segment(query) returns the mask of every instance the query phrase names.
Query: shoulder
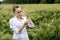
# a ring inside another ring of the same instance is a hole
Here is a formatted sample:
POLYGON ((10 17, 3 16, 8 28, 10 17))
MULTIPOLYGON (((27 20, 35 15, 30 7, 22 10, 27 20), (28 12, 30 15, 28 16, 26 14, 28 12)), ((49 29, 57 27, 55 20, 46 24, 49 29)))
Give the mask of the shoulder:
POLYGON ((9 23, 13 22, 14 20, 14 18, 11 18, 9 21, 9 23))

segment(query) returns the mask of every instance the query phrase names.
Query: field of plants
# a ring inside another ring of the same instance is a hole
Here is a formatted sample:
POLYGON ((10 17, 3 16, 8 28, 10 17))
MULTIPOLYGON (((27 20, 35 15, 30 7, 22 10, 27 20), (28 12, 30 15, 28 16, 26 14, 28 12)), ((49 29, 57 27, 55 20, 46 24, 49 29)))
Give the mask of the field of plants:
POLYGON ((60 40, 60 4, 0 4, 0 40, 12 40, 12 34, 13 36, 12 31, 9 27, 9 19, 13 17, 13 14, 12 9, 13 5, 18 5, 22 7, 23 13, 22 11, 23 16, 26 16, 24 15, 29 14, 31 19, 34 23, 35 24, 35 28, 31 29, 32 28, 27 27, 29 38, 31 40, 60 40))

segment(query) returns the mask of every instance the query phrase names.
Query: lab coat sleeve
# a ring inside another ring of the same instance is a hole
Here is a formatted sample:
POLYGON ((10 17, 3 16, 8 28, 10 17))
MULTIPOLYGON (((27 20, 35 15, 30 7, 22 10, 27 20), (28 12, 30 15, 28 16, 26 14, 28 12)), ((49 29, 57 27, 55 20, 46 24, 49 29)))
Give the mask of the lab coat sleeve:
POLYGON ((35 26, 33 22, 32 23, 28 23, 28 25, 27 26, 32 28, 36 27, 35 26))
POLYGON ((14 32, 18 34, 19 32, 17 27, 14 23, 14 22, 10 20, 9 23, 10 27, 12 30, 14 32))
MULTIPOLYGON (((31 28, 34 28, 35 26, 33 22, 29 23, 26 25, 31 28)), ((27 20, 25 16, 25 22, 27 20)))

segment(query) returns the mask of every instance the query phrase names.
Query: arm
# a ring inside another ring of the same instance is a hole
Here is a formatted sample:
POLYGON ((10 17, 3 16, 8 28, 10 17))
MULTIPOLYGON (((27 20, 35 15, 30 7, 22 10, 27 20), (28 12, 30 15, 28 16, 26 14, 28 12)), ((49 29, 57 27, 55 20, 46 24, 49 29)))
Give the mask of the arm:
POLYGON ((18 31, 21 32, 26 25, 28 23, 26 23, 22 24, 22 25, 19 29, 18 31))
POLYGON ((23 25, 19 28, 16 27, 15 23, 11 20, 10 22, 9 20, 10 28, 16 33, 20 33, 23 29, 27 23, 21 24, 23 25))
POLYGON ((9 22, 10 27, 12 30, 14 32, 18 34, 19 33, 18 29, 15 24, 11 19, 9 22))
POLYGON ((26 18, 28 21, 28 26, 32 28, 35 27, 34 23, 33 23, 28 14, 27 13, 26 18))
POLYGON ((32 22, 30 18, 27 20, 29 21, 28 26, 32 28, 35 27, 34 23, 32 22))

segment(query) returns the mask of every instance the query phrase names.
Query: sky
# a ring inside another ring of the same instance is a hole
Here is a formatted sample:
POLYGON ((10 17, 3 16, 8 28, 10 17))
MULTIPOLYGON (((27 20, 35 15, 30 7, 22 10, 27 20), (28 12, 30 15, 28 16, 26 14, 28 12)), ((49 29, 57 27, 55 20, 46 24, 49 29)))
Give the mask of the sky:
POLYGON ((4 0, 0 0, 0 2, 2 1, 4 0))

